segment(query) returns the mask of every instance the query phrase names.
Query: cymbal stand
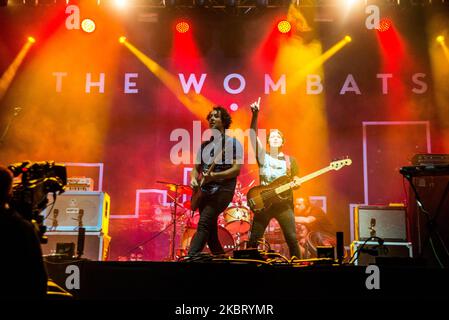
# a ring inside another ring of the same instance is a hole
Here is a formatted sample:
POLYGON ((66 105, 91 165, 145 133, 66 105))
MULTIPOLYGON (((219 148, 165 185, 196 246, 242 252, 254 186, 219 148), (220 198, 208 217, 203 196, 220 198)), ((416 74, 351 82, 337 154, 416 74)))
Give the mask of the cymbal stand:
POLYGON ((176 232, 176 219, 177 215, 178 199, 178 185, 175 185, 175 194, 173 199, 172 218, 173 229, 171 242, 170 247, 170 260, 173 261, 175 260, 175 252, 176 232))

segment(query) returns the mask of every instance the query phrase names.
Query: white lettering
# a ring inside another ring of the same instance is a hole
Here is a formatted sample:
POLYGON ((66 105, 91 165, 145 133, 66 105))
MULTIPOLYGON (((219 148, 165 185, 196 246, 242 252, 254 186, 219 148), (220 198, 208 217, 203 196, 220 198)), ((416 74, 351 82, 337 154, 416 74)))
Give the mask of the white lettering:
POLYGON ((416 73, 412 76, 412 80, 414 84, 422 86, 419 88, 413 88, 412 91, 413 92, 417 94, 422 94, 426 92, 428 88, 428 86, 426 82, 420 80, 420 78, 425 78, 426 76, 426 74, 422 73, 416 73))
POLYGON ((358 95, 362 94, 361 93, 356 82, 355 82, 354 78, 352 74, 348 74, 348 75, 342 88, 340 92, 340 95, 344 95, 346 92, 351 91, 349 92, 354 92, 358 95))
POLYGON ((104 93, 105 74, 104 73, 100 73, 100 80, 97 82, 93 82, 91 79, 92 75, 91 73, 87 73, 86 76, 86 84, 85 91, 86 93, 90 93, 91 91, 91 87, 99 87, 99 93, 104 93))
POLYGON ((178 76, 179 78, 185 94, 189 93, 190 89, 193 84, 195 92, 195 93, 200 94, 205 80, 207 76, 207 74, 203 73, 199 81, 196 79, 196 75, 192 74, 190 74, 186 84, 186 82, 184 74, 179 73, 178 76))
POLYGON ((269 74, 265 74, 265 94, 269 94, 270 93, 270 89, 273 91, 278 91, 280 87, 281 91, 281 94, 285 95, 286 93, 286 78, 285 74, 281 75, 281 76, 277 82, 275 84, 274 82, 270 76, 269 74))
POLYGON ((56 77, 56 92, 61 92, 62 90, 62 78, 66 76, 67 76, 67 72, 53 72, 52 75, 56 77))
POLYGON ((390 73, 386 74, 377 74, 377 78, 383 79, 382 80, 382 94, 388 94, 388 79, 393 77, 394 76, 390 73))
POLYGON ((245 79, 239 74, 234 73, 226 76, 223 83, 224 87, 224 88, 228 93, 233 94, 238 94, 242 92, 245 89, 246 83, 245 79), (232 79, 235 78, 239 80, 240 82, 240 86, 236 89, 234 89, 230 88, 229 83, 231 79, 232 79))
POLYGON ((130 94, 138 93, 138 89, 134 87, 137 85, 136 82, 131 82, 130 79, 133 78, 138 78, 138 73, 125 73, 125 80, 124 89, 124 93, 132 93, 130 94))
POLYGON ((323 90, 323 86, 321 82, 321 78, 320 76, 315 74, 310 74, 312 75, 307 75, 307 79, 306 81, 307 87, 306 85, 307 94, 318 94, 322 93, 323 90))

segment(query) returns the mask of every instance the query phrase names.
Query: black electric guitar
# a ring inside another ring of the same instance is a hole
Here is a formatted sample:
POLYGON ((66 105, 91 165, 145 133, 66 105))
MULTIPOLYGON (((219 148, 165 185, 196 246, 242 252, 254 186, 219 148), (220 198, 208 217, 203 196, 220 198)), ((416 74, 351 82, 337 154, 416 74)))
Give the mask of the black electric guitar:
POLYGON ((301 178, 296 182, 285 176, 278 178, 268 185, 264 186, 257 186, 250 189, 247 194, 248 205, 255 214, 269 208, 274 204, 285 201, 289 196, 289 191, 298 187, 303 183, 307 181, 315 178, 329 171, 333 170, 337 171, 344 167, 352 164, 352 160, 348 158, 347 159, 339 160, 331 162, 329 166, 326 167, 307 175, 301 178))
POLYGON ((193 191, 191 199, 191 203, 190 208, 191 206, 191 211, 196 211, 199 207, 200 202, 204 195, 204 193, 202 190, 202 188, 205 183, 205 176, 210 174, 214 168, 216 164, 216 160, 223 155, 223 150, 221 150, 213 160, 212 164, 211 165, 206 172, 202 172, 200 181, 198 187, 194 188, 193 191))

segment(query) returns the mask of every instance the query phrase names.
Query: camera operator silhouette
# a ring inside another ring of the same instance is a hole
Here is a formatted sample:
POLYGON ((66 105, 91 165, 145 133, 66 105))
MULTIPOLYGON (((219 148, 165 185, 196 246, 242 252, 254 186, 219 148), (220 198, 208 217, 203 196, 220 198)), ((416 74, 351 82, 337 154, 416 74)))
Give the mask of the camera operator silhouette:
POLYGON ((0 265, 0 298, 5 299, 45 299, 47 292, 47 275, 43 260, 39 237, 35 228, 31 223, 10 207, 10 203, 12 195, 13 176, 11 171, 0 165, 0 254, 2 258, 0 265))

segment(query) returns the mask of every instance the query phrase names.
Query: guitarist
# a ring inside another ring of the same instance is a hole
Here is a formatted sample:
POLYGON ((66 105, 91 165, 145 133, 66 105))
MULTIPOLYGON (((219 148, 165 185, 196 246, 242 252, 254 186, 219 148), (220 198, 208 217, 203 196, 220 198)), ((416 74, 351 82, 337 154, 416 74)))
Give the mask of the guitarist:
MULTIPOLYGON (((257 123, 260 106, 260 98, 251 105, 252 114, 250 136, 251 143, 255 151, 259 170, 260 181, 261 185, 267 185, 276 179, 283 176, 288 176, 297 181, 300 178, 296 177, 298 169, 295 159, 283 153, 282 148, 284 144, 285 140, 282 134, 279 130, 271 130, 268 139, 268 150, 265 149, 257 136, 257 123)), ((259 242, 262 238, 266 228, 273 217, 277 220, 281 228, 290 252, 290 256, 300 258, 300 251, 296 235, 296 229, 293 206, 293 196, 291 190, 285 200, 285 201, 275 204, 261 212, 255 214, 251 229, 250 238, 248 245, 253 248, 257 248, 259 242)))
POLYGON ((226 109, 220 106, 216 106, 210 112, 207 117, 208 122, 213 134, 210 140, 203 143, 197 155, 197 159, 194 167, 191 173, 191 187, 195 189, 201 188, 202 195, 198 207, 200 214, 197 231, 192 240, 188 256, 193 256, 199 254, 204 248, 207 243, 212 253, 216 255, 225 253, 218 239, 218 232, 217 221, 218 217, 228 206, 233 199, 237 178, 240 172, 241 162, 243 150, 241 145, 236 139, 225 135, 225 130, 229 128, 232 121, 231 117, 226 109), (214 161, 216 163, 209 174, 206 173, 214 161))

